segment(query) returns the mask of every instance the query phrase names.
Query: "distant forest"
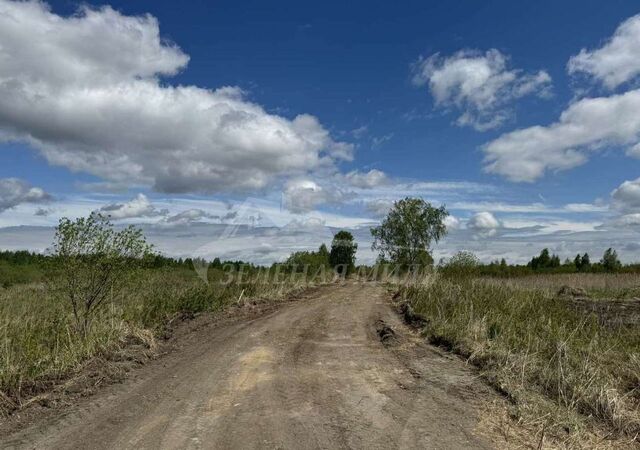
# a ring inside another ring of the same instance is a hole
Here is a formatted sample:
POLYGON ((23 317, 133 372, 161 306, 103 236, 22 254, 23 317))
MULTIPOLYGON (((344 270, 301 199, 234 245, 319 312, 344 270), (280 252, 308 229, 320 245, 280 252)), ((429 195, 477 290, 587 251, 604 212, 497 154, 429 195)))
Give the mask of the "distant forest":
MULTIPOLYGON (((624 264, 620 262, 616 251, 611 248, 606 250, 600 259, 593 261, 588 253, 578 254, 572 259, 561 260, 559 256, 545 248, 526 264, 510 264, 505 259, 497 260, 487 263, 481 263, 469 252, 459 252, 470 254, 471 258, 463 258, 464 264, 473 266, 472 272, 480 276, 515 277, 541 273, 640 273, 640 263, 624 264)), ((148 262, 147 268, 176 268, 191 269, 195 266, 208 266, 212 269, 225 270, 241 270, 250 271, 268 268, 272 270, 278 268, 285 272, 300 271, 306 266, 311 274, 321 266, 328 268, 332 266, 329 261, 329 252, 323 244, 318 251, 305 251, 293 253, 286 261, 268 266, 262 266, 239 260, 222 260, 218 258, 207 260, 200 258, 175 258, 155 254, 148 262)), ((21 250, 22 251, 0 251, 0 286, 6 287, 16 284, 43 280, 45 266, 53 258, 45 254, 21 250)), ((445 271, 452 268, 455 257, 449 261, 443 260, 437 265, 445 271)))

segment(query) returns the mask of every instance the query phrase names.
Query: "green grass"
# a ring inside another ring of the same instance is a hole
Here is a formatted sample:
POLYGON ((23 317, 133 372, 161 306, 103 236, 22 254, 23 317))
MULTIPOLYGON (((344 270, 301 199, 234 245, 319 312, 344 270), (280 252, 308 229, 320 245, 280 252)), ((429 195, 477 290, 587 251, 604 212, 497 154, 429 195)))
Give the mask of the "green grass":
POLYGON ((584 432, 599 429, 627 439, 637 438, 640 428, 640 327, 606 328, 599 325, 595 317, 582 315, 554 297, 548 288, 549 280, 541 279, 537 289, 534 279, 528 280, 527 286, 468 278, 455 280, 434 276, 424 283, 403 288, 402 292, 417 312, 430 321, 424 332, 433 343, 441 344, 462 355, 482 370, 484 376, 513 401, 516 416, 564 442, 579 442, 584 432))
POLYGON ((107 354, 121 347, 133 335, 149 335, 162 333, 166 323, 178 315, 208 311, 215 312, 237 302, 239 298, 271 301, 284 298, 292 291, 301 288, 302 284, 290 278, 281 283, 267 283, 261 278, 247 276, 242 283, 223 284, 221 274, 214 273, 208 285, 196 277, 192 270, 174 269, 144 269, 127 284, 121 295, 113 297, 94 320, 89 335, 83 339, 74 329, 70 306, 64 298, 56 298, 45 283, 22 284, 0 289, 0 390, 13 399, 26 397, 65 377, 92 357, 107 354))
POLYGON ((35 282, 41 282, 44 278, 44 272, 40 266, 36 264, 26 264, 16 265, 0 260, 0 287, 7 288, 19 284, 23 284, 35 282))

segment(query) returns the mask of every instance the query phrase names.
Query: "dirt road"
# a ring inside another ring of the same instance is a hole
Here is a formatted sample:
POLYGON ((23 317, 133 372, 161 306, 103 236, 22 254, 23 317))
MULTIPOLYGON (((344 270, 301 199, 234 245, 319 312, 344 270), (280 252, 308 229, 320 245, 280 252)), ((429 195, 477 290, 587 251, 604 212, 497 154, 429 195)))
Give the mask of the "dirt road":
POLYGON ((440 449, 491 448, 491 443, 478 435, 476 404, 479 397, 487 396, 487 390, 462 362, 424 344, 403 325, 390 306, 386 290, 374 284, 323 287, 305 300, 285 305, 274 312, 250 321, 205 327, 186 339, 183 348, 139 370, 133 379, 107 388, 66 414, 27 429, 5 440, 2 448, 134 448, 138 449, 211 448, 220 449, 243 448, 359 448, 374 449, 403 448, 440 449))

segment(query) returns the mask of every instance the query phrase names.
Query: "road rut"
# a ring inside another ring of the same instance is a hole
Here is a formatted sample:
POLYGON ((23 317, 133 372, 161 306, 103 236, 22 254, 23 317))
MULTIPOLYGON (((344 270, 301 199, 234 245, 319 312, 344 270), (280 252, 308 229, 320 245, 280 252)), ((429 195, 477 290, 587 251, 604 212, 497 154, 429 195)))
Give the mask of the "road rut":
POLYGON ((250 321, 209 326, 194 332, 182 349, 151 363, 131 380, 106 388, 88 401, 62 416, 23 430, 5 440, 4 448, 174 449, 291 448, 319 449, 340 448, 431 448, 435 449, 492 448, 491 443, 478 430, 478 407, 491 393, 463 362, 427 345, 402 324, 390 305, 387 292, 382 286, 373 283, 333 285, 317 290, 305 300, 285 305, 274 312, 250 321))

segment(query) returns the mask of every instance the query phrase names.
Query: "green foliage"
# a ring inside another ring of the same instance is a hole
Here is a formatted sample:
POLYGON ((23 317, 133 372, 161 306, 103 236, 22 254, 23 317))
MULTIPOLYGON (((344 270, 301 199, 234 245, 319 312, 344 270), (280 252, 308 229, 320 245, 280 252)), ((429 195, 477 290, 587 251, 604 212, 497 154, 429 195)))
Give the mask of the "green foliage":
POLYGON ((481 265, 479 272, 482 275, 501 276, 518 276, 529 275, 537 273, 572 273, 577 272, 588 273, 611 272, 636 273, 640 272, 640 264, 630 264, 624 265, 620 262, 616 251, 611 248, 607 249, 604 254, 602 259, 596 263, 591 263, 588 253, 584 253, 583 255, 577 254, 572 261, 567 259, 564 264, 560 264, 560 258, 554 254, 550 254, 549 250, 545 248, 540 252, 539 256, 533 257, 527 266, 509 265, 505 263, 491 262, 493 263, 481 265))
POLYGON ((322 244, 317 252, 307 251, 300 251, 291 254, 285 262, 285 266, 287 266, 290 271, 307 273, 312 275, 317 273, 330 267, 329 256, 329 252, 325 244, 322 244))
POLYGON ((543 249, 538 257, 533 257, 529 264, 529 265, 534 271, 539 270, 550 269, 554 269, 560 267, 560 258, 556 254, 550 255, 549 249, 543 249))
POLYGON ((616 251, 609 247, 604 253, 600 263, 606 272, 615 272, 619 270, 622 266, 618 258, 616 251))
POLYGON ((88 332, 93 318, 97 311, 104 306, 107 300, 125 286, 125 279, 133 274, 134 269, 138 268, 151 253, 151 246, 147 244, 141 230, 132 226, 116 231, 107 218, 98 214, 93 214, 86 218, 79 218, 74 221, 66 218, 61 219, 56 229, 52 251, 54 258, 55 269, 60 275, 51 277, 57 291, 71 306, 77 330, 85 336, 88 332))
POLYGON ((331 250, 329 254, 329 264, 337 270, 340 274, 345 275, 353 272, 355 268, 355 262, 357 247, 357 243, 354 242, 354 237, 350 232, 342 230, 335 234, 332 241, 331 250))
POLYGON ((433 260, 430 254, 432 242, 437 243, 447 232, 444 220, 449 215, 444 206, 437 208, 421 199, 408 197, 395 202, 391 210, 380 226, 371 229, 373 240, 372 249, 379 252, 379 261, 389 261, 406 269, 418 265, 433 265, 433 260))
POLYGON ((33 263, 16 265, 0 259, 0 287, 7 288, 17 284, 22 284, 26 283, 39 282, 43 281, 44 277, 42 265, 33 263))
POLYGON ((588 253, 584 253, 584 255, 577 254, 573 262, 575 269, 579 272, 587 272, 591 270, 591 266, 590 259, 588 253))
POLYGON ((42 254, 31 252, 24 250, 20 250, 16 251, 0 251, 0 260, 9 264, 22 266, 29 265, 40 265, 46 260, 46 256, 42 254))
POLYGON ((575 267, 577 271, 580 271, 582 267, 582 259, 580 255, 581 254, 577 254, 573 262, 575 267))
POLYGON ((44 277, 44 267, 47 259, 44 255, 27 251, 0 251, 0 286, 6 288, 18 284, 43 281, 44 277))
POLYGON ((472 252, 464 251, 459 251, 454 255, 445 263, 440 265, 439 270, 445 277, 458 278, 478 275, 481 264, 478 258, 472 252))

